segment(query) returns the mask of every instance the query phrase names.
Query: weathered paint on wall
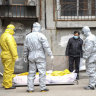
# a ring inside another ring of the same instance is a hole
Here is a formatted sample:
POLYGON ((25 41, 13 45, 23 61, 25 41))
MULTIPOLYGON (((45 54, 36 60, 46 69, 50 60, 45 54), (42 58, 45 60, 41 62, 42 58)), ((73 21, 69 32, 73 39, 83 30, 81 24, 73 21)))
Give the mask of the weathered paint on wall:
MULTIPOLYGON (((41 9, 42 7, 42 17, 40 21, 39 21, 41 24, 43 28, 42 27, 42 32, 47 38, 49 42, 49 44, 52 50, 53 54, 55 58, 54 57, 53 63, 51 60, 49 56, 48 55, 46 59, 47 61, 47 70, 52 70, 50 69, 57 70, 63 70, 67 68, 68 68, 68 59, 65 55, 65 51, 67 43, 69 39, 69 38, 73 36, 73 32, 76 30, 81 31, 82 26, 87 25, 85 24, 89 24, 92 28, 91 29, 92 33, 96 34, 96 30, 95 26, 96 21, 91 21, 93 22, 88 23, 88 21, 84 21, 84 23, 82 23, 82 21, 77 25, 76 21, 72 21, 71 23, 69 22, 66 23, 66 21, 59 22, 58 21, 54 21, 53 14, 53 0, 46 0, 46 3, 45 0, 41 0, 42 5, 41 9), (58 22, 58 26, 57 27, 57 22, 58 22), (74 24, 75 23, 74 27, 72 24, 74 24), (53 65, 53 69, 52 67, 53 65)), ((17 44, 23 44, 25 39, 26 34, 28 34, 31 30, 31 25, 32 25, 34 21, 25 21, 27 22, 23 21, 22 22, 20 21, 11 21, 16 27, 17 29, 16 34, 14 36, 16 40, 17 44)), ((15 68, 15 72, 23 72, 27 71, 27 64, 24 63, 22 57, 23 59, 23 46, 19 45, 18 45, 18 50, 20 61, 16 63, 15 68)), ((0 29, 0 34, 4 31, 2 30, 4 27, 3 25, 0 29)), ((0 71, 3 71, 1 65, 2 65, 0 62, 0 71)), ((9 20, 8 22, 7 20, 5 25, 9 24, 9 20)), ((0 24, 1 25, 2 25, 2 21, 0 24)))

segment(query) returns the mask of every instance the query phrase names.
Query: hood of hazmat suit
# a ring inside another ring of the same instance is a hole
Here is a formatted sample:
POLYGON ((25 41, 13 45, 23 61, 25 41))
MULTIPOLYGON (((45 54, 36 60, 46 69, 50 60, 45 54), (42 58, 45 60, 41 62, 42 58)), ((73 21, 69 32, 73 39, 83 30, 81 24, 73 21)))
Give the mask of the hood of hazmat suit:
POLYGON ((90 28, 87 26, 86 26, 82 28, 82 35, 83 33, 85 37, 89 36, 91 33, 90 28))
POLYGON ((14 32, 15 26, 11 24, 10 24, 8 25, 6 30, 8 30, 11 35, 14 35, 16 33, 14 32))
POLYGON ((41 25, 40 24, 36 22, 36 23, 33 24, 33 30, 31 31, 36 32, 41 32, 41 25))
POLYGON ((7 28, 3 34, 1 35, 0 40, 0 46, 2 51, 1 52, 1 57, 2 63, 4 67, 3 80, 3 84, 2 84, 5 88, 9 88, 12 87, 12 81, 14 69, 15 60, 18 58, 17 49, 16 41, 15 40, 13 36, 14 32, 15 26, 11 24, 10 23, 7 27, 7 28))
POLYGON ((87 26, 86 26, 82 28, 82 31, 84 35, 86 38, 84 41, 83 48, 83 53, 84 51, 83 56, 85 59, 88 59, 88 57, 90 62, 96 61, 95 59, 96 57, 95 58, 96 54, 96 36, 95 35, 91 33, 90 28, 87 26))

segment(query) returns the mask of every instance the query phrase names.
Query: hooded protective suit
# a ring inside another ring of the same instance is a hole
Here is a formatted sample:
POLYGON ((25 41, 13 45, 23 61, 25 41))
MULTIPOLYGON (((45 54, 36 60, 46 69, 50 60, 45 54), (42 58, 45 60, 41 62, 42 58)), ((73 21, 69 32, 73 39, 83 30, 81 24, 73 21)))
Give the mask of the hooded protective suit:
POLYGON ((95 87, 96 81, 96 39, 95 35, 92 34, 89 27, 88 26, 84 26, 86 27, 83 27, 82 31, 85 37, 84 46, 83 44, 83 48, 84 54, 83 52, 83 57, 86 61, 86 70, 88 74, 89 78, 89 86, 91 87, 95 87))
POLYGON ((1 35, 0 40, 0 46, 2 51, 1 52, 1 57, 2 63, 4 67, 3 80, 2 86, 6 88, 8 88, 12 87, 12 78, 14 77, 13 72, 14 74, 14 67, 15 61, 18 57, 17 51, 17 47, 14 37, 12 35, 14 34, 14 30, 12 29, 15 29, 14 25, 11 24, 7 26, 7 28, 3 34, 1 35))
POLYGON ((49 45, 46 37, 41 33, 40 34, 41 29, 41 25, 40 24, 36 22, 36 23, 33 24, 33 29, 32 33, 28 34, 26 37, 24 45, 24 58, 25 62, 27 61, 29 61, 29 68, 28 83, 28 90, 32 91, 33 89, 34 91, 34 81, 36 72, 36 68, 38 69, 39 73, 40 89, 42 90, 46 89, 46 82, 45 84, 46 80, 46 63, 45 52, 47 52, 49 56, 53 57, 52 56, 52 52, 50 48, 49 49, 49 45), (27 59, 28 57, 28 60, 27 59))

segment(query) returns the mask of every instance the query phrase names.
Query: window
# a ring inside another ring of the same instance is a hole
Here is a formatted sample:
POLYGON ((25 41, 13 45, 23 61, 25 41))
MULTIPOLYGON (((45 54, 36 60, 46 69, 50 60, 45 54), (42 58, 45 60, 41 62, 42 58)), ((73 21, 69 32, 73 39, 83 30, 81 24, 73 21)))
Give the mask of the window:
POLYGON ((76 16, 77 12, 77 8, 76 7, 77 5, 75 1, 77 0, 60 0, 61 10, 61 16, 76 16))
POLYGON ((96 0, 55 0, 54 5, 55 3, 55 14, 54 12, 55 16, 55 19, 60 20, 96 20, 96 0))

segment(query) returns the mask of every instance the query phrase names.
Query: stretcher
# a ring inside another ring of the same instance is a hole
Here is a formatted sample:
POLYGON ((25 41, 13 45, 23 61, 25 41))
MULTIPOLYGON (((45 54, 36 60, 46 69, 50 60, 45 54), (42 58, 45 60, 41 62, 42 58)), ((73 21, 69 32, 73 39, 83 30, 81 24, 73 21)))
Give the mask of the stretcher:
MULTIPOLYGON (((66 74, 68 73, 63 73, 66 71, 52 71, 52 73, 49 71, 47 71, 46 74, 46 84, 48 85, 52 85, 57 84, 55 85, 60 84, 60 85, 63 84, 68 84, 66 85, 71 84, 75 84, 76 79, 77 75, 78 74, 73 72, 71 73, 66 74)), ((17 75, 13 78, 13 81, 16 87, 17 86, 23 86, 27 85, 27 77, 28 73, 25 73, 17 75)), ((34 84, 35 85, 39 85, 39 74, 37 73, 35 77, 34 84)))

